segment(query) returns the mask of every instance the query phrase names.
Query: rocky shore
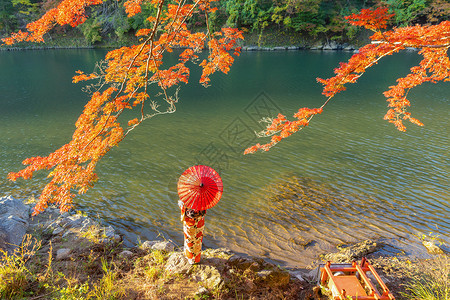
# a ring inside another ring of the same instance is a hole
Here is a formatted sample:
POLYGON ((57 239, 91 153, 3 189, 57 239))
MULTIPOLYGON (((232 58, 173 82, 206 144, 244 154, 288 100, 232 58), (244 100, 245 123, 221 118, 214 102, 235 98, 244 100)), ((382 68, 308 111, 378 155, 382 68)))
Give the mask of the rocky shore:
MULTIPOLYGON (((288 46, 268 46, 246 45, 242 46, 241 49, 243 51, 285 51, 308 50, 326 50, 324 51, 333 50, 354 51, 358 49, 358 47, 352 45, 344 44, 340 44, 333 42, 329 43, 318 43, 313 45, 309 45, 295 46, 294 45, 288 46)), ((10 51, 33 50, 50 50, 73 49, 94 49, 97 47, 91 46, 40 46, 32 45, 34 46, 20 47, 0 47, 0 51, 10 51)), ((101 48, 109 48, 104 46, 101 48)))
MULTIPOLYGON (((51 208, 36 217, 30 217, 31 206, 11 197, 2 197, 0 201, 0 248, 10 255, 21 252, 19 246, 24 238, 34 238, 33 244, 39 243, 39 248, 27 258, 28 269, 35 273, 24 286, 23 296, 29 294, 25 299, 56 299, 67 286, 85 287, 80 297, 92 295, 108 274, 115 274, 113 286, 118 292, 116 299, 319 299, 329 299, 317 286, 319 268, 288 270, 267 262, 262 258, 240 255, 225 249, 203 249, 201 264, 190 265, 185 258, 180 247, 170 240, 145 241, 134 247, 126 248, 121 244, 121 238, 111 226, 103 226, 100 222, 80 213, 66 213, 61 215, 57 209, 51 208), (52 289, 37 288, 36 280, 48 277, 50 265, 52 274, 61 274, 52 289)), ((347 262, 367 257, 376 268, 384 281, 398 299, 409 299, 403 295, 405 283, 416 275, 419 269, 419 261, 413 262, 408 258, 388 257, 377 251, 383 246, 375 241, 368 240, 357 244, 339 248, 333 253, 326 253, 321 256, 322 261, 347 262)), ((448 258, 448 255, 433 249, 438 252, 448 258)), ((0 299, 3 292, 0 285, 0 299)), ((0 280, 2 275, 0 268, 0 280)))
MULTIPOLYGON (((241 49, 243 51, 285 51, 308 50, 318 50, 331 51, 329 50, 338 51, 354 51, 358 49, 358 47, 353 45, 336 43, 337 42, 332 42, 328 43, 324 43, 306 44, 300 45, 278 46, 268 46, 246 45, 242 46, 241 49)), ((31 45, 33 46, 19 47, 0 47, 0 51, 9 51, 32 50, 40 50, 81 49, 95 49, 95 46, 41 46, 31 45)), ((108 46, 103 46, 100 48, 108 48, 108 46)))

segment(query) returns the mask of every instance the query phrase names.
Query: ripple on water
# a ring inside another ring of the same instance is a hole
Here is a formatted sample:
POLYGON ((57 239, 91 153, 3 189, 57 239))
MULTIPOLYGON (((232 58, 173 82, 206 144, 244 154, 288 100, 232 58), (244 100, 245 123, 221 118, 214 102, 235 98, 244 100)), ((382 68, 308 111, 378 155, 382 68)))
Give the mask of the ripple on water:
POLYGON ((225 228, 221 223, 222 230, 213 226, 212 231, 218 231, 227 236, 226 245, 233 247, 243 247, 249 251, 259 255, 263 254, 272 259, 299 266, 303 266, 318 253, 325 252, 337 244, 353 242, 369 238, 380 238, 407 237, 406 232, 411 232, 411 227, 426 230, 423 226, 427 225, 427 221, 419 216, 410 216, 411 207, 401 210, 396 209, 395 204, 381 199, 377 199, 361 194, 347 195, 334 188, 330 187, 308 178, 302 178, 291 176, 269 185, 255 197, 259 198, 258 204, 244 214, 247 218, 236 228, 225 228), (301 252, 303 257, 294 255, 301 252))

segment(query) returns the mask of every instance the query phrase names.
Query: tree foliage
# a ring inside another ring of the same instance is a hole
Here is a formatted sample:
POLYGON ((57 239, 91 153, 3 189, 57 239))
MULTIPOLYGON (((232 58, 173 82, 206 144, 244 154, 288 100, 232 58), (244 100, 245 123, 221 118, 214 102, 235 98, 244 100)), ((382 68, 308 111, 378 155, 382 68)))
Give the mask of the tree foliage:
POLYGON ((314 116, 321 113, 329 101, 338 93, 346 89, 345 85, 349 83, 355 83, 364 73, 368 69, 384 57, 412 47, 420 49, 419 53, 423 58, 419 64, 411 68, 411 73, 404 77, 398 79, 396 84, 390 87, 384 94, 387 99, 389 109, 384 117, 388 122, 393 123, 398 130, 405 132, 406 128, 403 122, 407 120, 416 125, 423 126, 421 122, 412 116, 407 110, 411 103, 407 98, 409 91, 413 88, 426 82, 450 81, 450 61, 448 55, 448 50, 450 46, 450 21, 444 21, 437 25, 421 26, 419 25, 395 28, 391 30, 386 30, 388 21, 392 18, 394 14, 388 14, 388 8, 378 8, 374 10, 364 9, 358 14, 353 14, 345 18, 353 25, 360 26, 375 32, 370 38, 373 42, 361 48, 345 63, 341 63, 339 67, 334 70, 335 76, 328 79, 316 79, 324 85, 323 95, 327 97, 325 102, 318 108, 301 108, 292 116, 296 119, 290 122, 285 116, 280 114, 275 118, 266 120, 268 124, 267 128, 258 135, 262 137, 271 137, 270 143, 262 144, 257 144, 245 150, 245 154, 253 153, 259 150, 267 151, 283 139, 306 127, 314 116))
POLYGON ((87 42, 91 43, 89 44, 94 44, 94 43, 102 40, 101 33, 100 35, 102 23, 97 19, 93 18, 91 18, 79 26, 87 42))
MULTIPOLYGON (((100 63, 96 72, 89 74, 78 71, 72 82, 95 80, 92 96, 76 123, 76 128, 71 141, 47 156, 27 158, 23 163, 27 167, 18 172, 8 174, 9 179, 14 180, 21 177, 25 179, 31 178, 34 172, 41 170, 50 170, 49 177, 50 181, 45 187, 34 210, 34 214, 41 212, 51 203, 57 204, 62 212, 72 208, 75 194, 84 194, 98 178, 94 171, 97 163, 104 155, 120 142, 135 128, 144 121, 157 115, 171 113, 175 111, 178 100, 175 86, 188 82, 190 71, 186 63, 190 61, 198 62, 203 70, 200 81, 206 87, 210 81, 210 75, 217 71, 228 72, 234 59, 233 54, 238 55, 240 50, 236 45, 237 40, 242 39, 242 33, 236 29, 224 28, 218 32, 212 32, 208 29, 204 32, 191 32, 187 27, 187 21, 195 14, 202 14, 206 17, 215 10, 211 5, 212 0, 198 0, 190 5, 183 1, 151 0, 156 13, 147 17, 149 28, 140 29, 136 34, 140 39, 140 44, 113 50, 107 53, 104 62, 100 63), (184 48, 179 57, 179 62, 171 66, 163 65, 165 54, 173 51, 174 48, 184 48), (119 116, 126 110, 135 110, 138 116, 125 122, 119 122, 119 116), (207 44, 210 54, 200 62, 198 54, 207 44)), ((56 7, 51 9, 38 20, 27 25, 28 32, 19 32, 2 40, 7 44, 23 41, 42 42, 44 35, 56 25, 66 25, 77 26, 87 21, 86 10, 93 5, 100 5, 102 0, 64 0, 56 7)), ((129 18, 141 13, 141 0, 127 0, 124 5, 129 18)))
MULTIPOLYGON (((403 26, 418 24, 436 24, 447 19, 450 14, 450 3, 446 0, 292 0, 222 0, 213 5, 219 10, 209 15, 210 26, 220 28, 224 26, 243 27, 250 31, 260 32, 267 27, 302 35, 307 37, 326 39, 332 38, 343 41, 357 37, 355 27, 349 26, 342 17, 369 7, 389 6, 389 13, 395 13, 395 17, 390 20, 390 25, 403 26)), ((122 5, 124 0, 103 0, 101 4, 90 8, 89 18, 91 24, 97 24, 101 25, 99 32, 102 39, 115 38, 115 34, 123 41, 127 41, 125 33, 129 30, 136 31, 150 26, 146 18, 157 13, 150 1, 142 1, 141 6, 141 13, 128 18, 122 5)), ((61 1, 55 0, 0 0, 0 33, 5 32, 9 34, 12 30, 22 29, 31 19, 35 19, 42 13, 56 6, 61 1), (11 1, 22 4, 12 7, 11 1)), ((193 16, 188 23, 189 29, 205 27, 204 16, 193 16)))
POLYGON ((16 28, 17 23, 17 19, 15 15, 14 14, 15 10, 16 10, 11 1, 7 0, 0 0, 0 32, 8 32, 8 33, 12 31, 16 28))

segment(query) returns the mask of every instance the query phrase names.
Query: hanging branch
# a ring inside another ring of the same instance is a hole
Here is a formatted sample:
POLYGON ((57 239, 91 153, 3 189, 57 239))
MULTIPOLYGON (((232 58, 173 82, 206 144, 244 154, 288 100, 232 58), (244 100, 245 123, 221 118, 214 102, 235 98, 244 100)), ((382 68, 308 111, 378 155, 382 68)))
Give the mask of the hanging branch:
POLYGON ((421 122, 411 116, 407 109, 410 104, 406 97, 410 89, 425 82, 449 81, 450 75, 450 63, 447 52, 450 46, 450 21, 445 21, 438 25, 426 26, 413 26, 384 31, 388 21, 393 15, 387 13, 387 8, 379 8, 374 10, 368 9, 363 9, 360 14, 353 14, 345 18, 353 25, 364 27, 375 32, 370 38, 372 43, 360 48, 358 52, 351 57, 347 63, 341 63, 339 67, 334 70, 335 76, 328 79, 316 79, 324 85, 322 94, 327 97, 324 103, 318 108, 301 108, 293 116, 297 120, 289 121, 284 115, 280 114, 275 118, 266 118, 261 121, 268 124, 265 130, 257 134, 258 137, 271 137, 270 143, 262 144, 257 144, 246 149, 244 154, 254 153, 259 150, 266 151, 277 144, 283 139, 308 126, 314 116, 323 112, 324 108, 336 94, 346 89, 345 84, 350 83, 355 83, 364 73, 367 69, 378 63, 378 61, 386 56, 396 53, 409 47, 419 48, 423 59, 417 66, 411 68, 411 73, 405 77, 397 80, 397 85, 391 87, 384 93, 390 108, 383 118, 389 122, 394 124, 399 131, 407 130, 402 121, 407 120, 416 125, 423 126, 421 122))
MULTIPOLYGON (((135 36, 144 37, 142 43, 129 47, 123 47, 110 51, 106 54, 104 63, 98 66, 100 71, 88 74, 78 71, 73 81, 99 80, 97 87, 76 123, 76 128, 71 141, 46 157, 32 157, 23 162, 27 167, 17 172, 13 172, 8 175, 9 179, 15 180, 21 177, 25 179, 31 178, 34 172, 45 169, 50 170, 49 177, 50 181, 45 187, 34 210, 33 214, 41 213, 51 203, 57 204, 62 212, 72 208, 75 194, 84 194, 95 182, 98 176, 93 172, 99 160, 145 120, 155 116, 174 112, 178 97, 179 83, 188 83, 190 71, 184 63, 199 58, 196 54, 202 50, 207 35, 201 32, 193 33, 188 30, 186 22, 196 13, 212 13, 215 9, 211 7, 212 0, 198 0, 189 5, 184 1, 152 0, 151 5, 155 6, 156 15, 148 18, 151 28, 138 30, 135 36), (180 62, 161 70, 165 54, 176 48, 187 48, 180 55, 180 62), (125 122, 119 122, 119 118, 125 110, 137 108, 139 117, 125 122), (166 110, 159 110, 157 103, 149 93, 153 93, 158 97, 156 89, 161 90, 164 99, 168 104, 166 110), (145 103, 149 103, 153 113, 145 113, 145 103), (169 96, 168 91, 172 87, 177 87, 173 97, 169 96)), ((19 32, 2 41, 8 44, 23 40, 34 41, 42 41, 45 33, 56 25, 68 24, 76 26, 86 21, 85 7, 100 4, 101 0, 63 0, 56 8, 49 11, 39 20, 27 26, 28 32, 19 32)), ((242 39, 242 33, 235 29, 229 29, 218 34, 224 37, 210 46, 217 48, 213 52, 223 56, 223 51, 239 51, 235 46, 238 39, 242 39)), ((204 64, 226 73, 234 59, 223 60, 211 54, 204 64)), ((129 18, 141 12, 141 0, 129 0, 123 3, 129 18)), ((201 77, 204 82, 213 72, 209 71, 201 77)))

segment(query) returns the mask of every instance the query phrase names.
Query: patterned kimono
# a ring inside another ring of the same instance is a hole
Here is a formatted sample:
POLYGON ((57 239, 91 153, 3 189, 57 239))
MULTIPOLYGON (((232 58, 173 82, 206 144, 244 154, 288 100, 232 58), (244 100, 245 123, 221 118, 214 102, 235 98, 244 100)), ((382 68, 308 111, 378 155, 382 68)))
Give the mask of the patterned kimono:
POLYGON ((183 203, 179 200, 179 205, 181 209, 181 220, 183 221, 184 241, 184 253, 190 264, 199 263, 201 258, 201 250, 202 246, 203 234, 205 223, 204 219, 205 219, 206 210, 200 211, 195 210, 184 207, 183 203))

